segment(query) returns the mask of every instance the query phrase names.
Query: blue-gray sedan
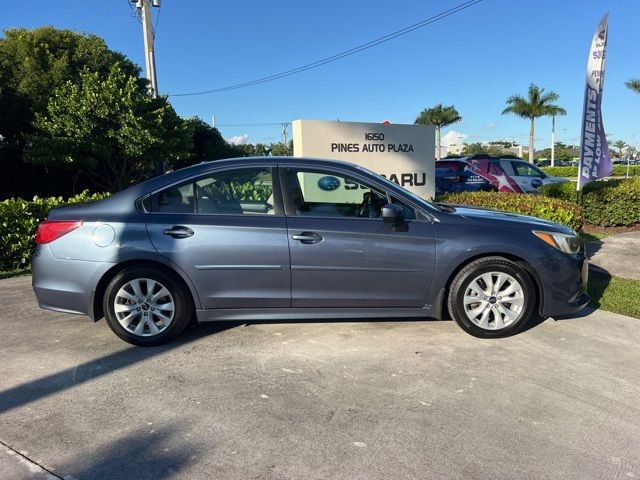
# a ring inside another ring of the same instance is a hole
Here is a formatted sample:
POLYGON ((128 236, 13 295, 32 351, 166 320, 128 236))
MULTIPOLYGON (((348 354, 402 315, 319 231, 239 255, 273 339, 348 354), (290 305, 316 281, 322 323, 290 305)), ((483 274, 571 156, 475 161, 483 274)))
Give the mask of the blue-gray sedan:
POLYGON ((266 157, 207 162, 148 180, 100 201, 88 204, 54 209, 36 232, 37 247, 32 263, 34 290, 41 308, 85 315, 96 321, 104 316, 112 330, 122 339, 136 345, 155 345, 178 336, 193 317, 199 322, 222 320, 254 321, 259 320, 418 317, 444 318, 448 313, 466 332, 479 337, 497 337, 515 333, 535 314, 545 317, 578 311, 590 300, 586 293, 587 263, 583 243, 575 232, 562 225, 530 217, 429 203, 369 170, 347 163, 313 159, 266 157))

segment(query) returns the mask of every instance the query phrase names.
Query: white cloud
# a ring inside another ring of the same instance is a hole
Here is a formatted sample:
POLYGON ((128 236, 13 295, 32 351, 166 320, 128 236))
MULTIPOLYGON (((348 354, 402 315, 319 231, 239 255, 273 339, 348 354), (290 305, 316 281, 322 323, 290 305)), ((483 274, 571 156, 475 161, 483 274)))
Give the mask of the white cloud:
POLYGON ((450 130, 444 134, 441 139, 442 146, 447 146, 455 144, 459 144, 465 140, 469 136, 461 132, 453 131, 455 130, 450 130))
POLYGON ((241 145, 246 144, 248 143, 249 135, 247 134, 244 134, 240 135, 236 135, 225 140, 230 143, 236 145, 241 145))
POLYGON ((496 128, 497 124, 492 122, 491 123, 487 123, 484 127, 486 129, 491 129, 496 128))

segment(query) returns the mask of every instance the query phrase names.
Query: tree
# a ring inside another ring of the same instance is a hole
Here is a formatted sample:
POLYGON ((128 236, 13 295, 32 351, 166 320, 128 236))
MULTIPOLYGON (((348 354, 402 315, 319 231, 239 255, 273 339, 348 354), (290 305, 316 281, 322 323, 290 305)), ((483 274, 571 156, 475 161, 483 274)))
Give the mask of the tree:
POLYGON ((465 144, 463 151, 463 156, 470 156, 480 154, 485 154, 493 156, 501 156, 503 151, 501 147, 495 146, 485 146, 479 142, 475 142, 477 143, 465 144))
POLYGON ((419 114, 414 123, 417 124, 428 125, 432 125, 436 127, 437 139, 437 160, 440 160, 441 156, 441 128, 463 120, 453 105, 449 106, 444 106, 440 103, 431 108, 425 109, 419 114))
MULTIPOLYGON (((136 83, 144 90, 148 81, 139 77, 139 68, 121 54, 110 50, 98 36, 81 34, 68 30, 59 30, 52 27, 43 27, 31 30, 20 28, 6 30, 0 41, 0 135, 0 163, 4 172, 0 179, 0 198, 17 195, 27 196, 50 194, 58 195, 72 193, 77 177, 77 171, 25 163, 25 153, 28 135, 33 134, 33 124, 36 114, 45 112, 50 99, 55 91, 68 82, 79 83, 81 71, 86 70, 106 75, 114 64, 118 64, 127 74, 136 78, 136 83), (48 175, 48 182, 34 183, 31 179, 48 175)), ((80 182, 77 188, 96 187, 87 180, 88 184, 80 182)))
POLYGON ((94 35, 80 34, 67 29, 59 30, 52 27, 43 27, 31 30, 21 28, 5 30, 5 38, 0 39, 0 71, 4 72, 17 94, 27 98, 33 111, 42 111, 46 109, 50 97, 55 90, 69 81, 78 83, 82 71, 87 70, 107 75, 114 64, 119 64, 121 69, 129 76, 138 78, 137 83, 144 87, 148 81, 139 77, 140 69, 121 53, 110 50, 102 39, 94 35))
POLYGON ((193 117, 184 120, 186 129, 188 130, 192 145, 188 155, 183 158, 176 159, 169 167, 176 169, 207 161, 241 156, 235 147, 227 142, 222 136, 218 130, 197 117, 193 117))
POLYGON ((233 145, 234 150, 237 152, 237 156, 270 156, 271 147, 261 143, 252 144, 250 143, 245 144, 233 145))
POLYGON ((640 79, 629 79, 625 84, 628 88, 636 93, 640 94, 640 79))
POLYGON ((624 149, 628 146, 625 141, 621 140, 618 140, 613 143, 613 146, 618 149, 618 157, 621 158, 622 158, 623 152, 624 149))
MULTIPOLYGON (((555 160, 560 161, 571 161, 574 156, 574 151, 565 147, 560 147, 560 142, 556 142, 555 151, 555 160)), ((551 155, 551 148, 546 148, 542 150, 536 151, 536 161, 543 159, 549 159, 551 155)))
POLYGON ((55 90, 47 105, 46 112, 36 114, 34 125, 37 131, 29 137, 31 144, 28 153, 30 160, 36 163, 53 164, 72 166, 79 171, 90 176, 99 185, 113 192, 142 179, 152 170, 153 161, 160 156, 171 163, 187 155, 190 145, 189 131, 184 121, 180 119, 164 97, 152 98, 141 88, 136 77, 127 74, 117 63, 106 76, 87 70, 82 71, 78 85, 69 81, 55 90))
POLYGON ((275 156, 293 156, 293 142, 291 139, 286 146, 281 142, 275 143, 270 145, 270 155, 275 156))
POLYGON ((552 116, 565 115, 567 111, 553 103, 559 99, 559 95, 551 91, 545 93, 545 89, 539 87, 532 83, 529 87, 527 98, 518 95, 514 95, 508 98, 506 102, 507 106, 501 114, 514 114, 522 118, 526 118, 530 120, 529 150, 529 162, 533 163, 535 156, 535 146, 534 142, 535 132, 535 119, 544 116, 552 116))

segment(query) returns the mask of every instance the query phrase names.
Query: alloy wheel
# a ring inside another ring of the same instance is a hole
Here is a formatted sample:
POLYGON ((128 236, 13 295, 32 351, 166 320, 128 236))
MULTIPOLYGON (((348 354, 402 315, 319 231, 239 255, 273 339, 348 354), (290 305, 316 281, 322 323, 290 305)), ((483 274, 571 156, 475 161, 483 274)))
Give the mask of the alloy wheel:
POLYGON ((125 283, 116 294, 113 307, 117 320, 124 329, 137 336, 148 337, 158 335, 167 329, 174 319, 175 305, 174 299, 168 289, 158 281, 147 278, 138 278, 125 283))
POLYGON ((512 276, 503 272, 487 272, 478 276, 469 283, 464 295, 464 310, 469 320, 479 327, 486 330, 497 330, 507 327, 517 321, 522 315, 525 299, 523 286, 512 276))

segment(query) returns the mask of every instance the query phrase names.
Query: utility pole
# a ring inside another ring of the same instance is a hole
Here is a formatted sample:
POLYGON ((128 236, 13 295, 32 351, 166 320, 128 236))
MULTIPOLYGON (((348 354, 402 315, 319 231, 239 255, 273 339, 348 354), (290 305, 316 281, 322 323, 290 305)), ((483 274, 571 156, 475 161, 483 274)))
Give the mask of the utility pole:
POLYGON ((289 125, 288 123, 282 123, 282 133, 283 145, 286 150, 287 146, 287 133, 288 135, 287 129, 289 125))
MULTIPOLYGON (((150 83, 150 93, 153 99, 157 97, 158 89, 155 61, 155 51, 154 46, 155 34, 152 23, 151 6, 158 8, 160 7, 160 0, 131 0, 132 3, 135 3, 140 16, 143 30, 143 36, 145 55, 146 76, 150 83)), ((154 159, 154 172, 156 176, 164 173, 164 162, 162 158, 154 159)))
POLYGON ((556 115, 552 116, 552 125, 551 144, 551 167, 555 167, 555 116, 556 115))

